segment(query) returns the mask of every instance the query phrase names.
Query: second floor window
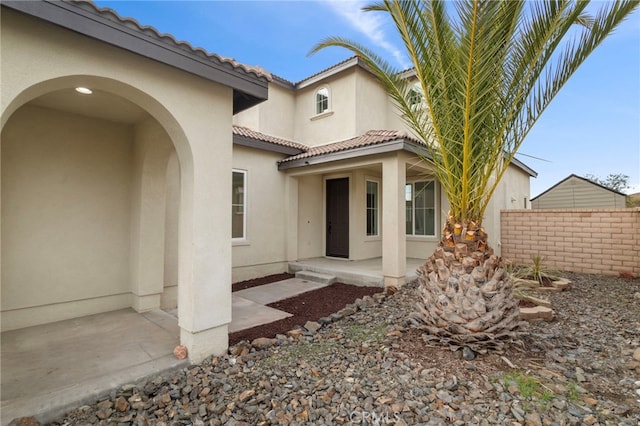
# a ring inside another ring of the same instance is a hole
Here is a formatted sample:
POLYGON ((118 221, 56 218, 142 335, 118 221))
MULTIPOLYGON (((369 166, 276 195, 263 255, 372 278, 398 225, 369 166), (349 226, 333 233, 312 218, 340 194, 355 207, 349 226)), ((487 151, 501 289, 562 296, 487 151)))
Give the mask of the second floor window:
POLYGON ((409 91, 408 99, 409 105, 413 108, 420 108, 424 106, 424 97, 420 86, 416 84, 409 91))
POLYGON ((316 114, 321 114, 329 110, 329 91, 327 87, 322 87, 316 91, 315 100, 316 114))

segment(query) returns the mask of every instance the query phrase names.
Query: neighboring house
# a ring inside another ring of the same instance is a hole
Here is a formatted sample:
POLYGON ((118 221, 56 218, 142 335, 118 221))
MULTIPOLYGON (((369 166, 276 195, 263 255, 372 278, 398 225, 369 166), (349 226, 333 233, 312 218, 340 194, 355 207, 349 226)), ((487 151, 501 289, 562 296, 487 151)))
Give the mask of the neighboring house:
POLYGON ((627 207, 640 207, 640 192, 639 192, 627 195, 626 204, 627 207))
POLYGON ((626 195, 574 174, 572 174, 537 196, 531 199, 531 205, 533 209, 542 209, 583 208, 625 208, 626 195))
MULTIPOLYGON (((417 154, 427 155, 423 146, 408 133, 383 89, 357 58, 350 59, 295 84, 265 72, 203 51, 87 2, 2 2, 1 27, 2 71, 1 210, 1 320, 3 331, 130 307, 140 312, 177 306, 182 344, 187 345, 192 362, 226 349, 228 325, 231 319, 231 282, 286 271, 290 261, 318 257, 352 260, 381 258, 385 285, 402 285, 406 273, 406 257, 427 258, 437 245, 448 205, 428 162, 422 161, 417 154), (91 96, 76 93, 78 86, 92 89, 91 96)), ((499 210, 528 207, 529 180, 536 172, 515 160, 491 200, 484 222, 495 250, 500 250, 499 210)))

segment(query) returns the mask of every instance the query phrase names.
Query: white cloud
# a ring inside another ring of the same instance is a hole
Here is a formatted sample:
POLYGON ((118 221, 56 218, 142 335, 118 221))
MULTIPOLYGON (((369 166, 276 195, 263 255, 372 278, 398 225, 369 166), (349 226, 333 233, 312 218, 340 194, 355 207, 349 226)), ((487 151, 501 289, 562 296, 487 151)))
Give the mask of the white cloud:
POLYGON ((383 14, 375 12, 363 12, 362 8, 370 3, 369 1, 357 0, 348 1, 340 0, 328 0, 321 3, 326 5, 335 13, 347 21, 353 28, 361 33, 369 39, 373 44, 389 53, 398 65, 404 69, 409 68, 411 65, 402 50, 401 50, 388 41, 383 28, 384 25, 383 14))

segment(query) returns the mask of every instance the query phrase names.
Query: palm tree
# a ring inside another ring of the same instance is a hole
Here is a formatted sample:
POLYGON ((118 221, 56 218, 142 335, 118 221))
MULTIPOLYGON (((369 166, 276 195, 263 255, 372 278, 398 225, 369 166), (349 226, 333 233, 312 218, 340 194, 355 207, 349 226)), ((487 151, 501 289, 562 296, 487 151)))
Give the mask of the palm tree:
POLYGON ((412 70, 401 72, 363 45, 338 37, 327 38, 312 49, 312 53, 329 46, 339 46, 354 52, 378 78, 396 105, 405 123, 426 146, 429 154, 422 159, 430 163, 450 204, 450 210, 438 248, 421 269, 421 300, 413 317, 433 341, 469 347, 477 351, 500 347, 521 333, 517 304, 511 293, 511 282, 498 257, 494 256, 482 226, 484 212, 497 186, 528 133, 558 92, 590 54, 638 5, 638 1, 629 0, 604 3, 592 17, 586 11, 589 1, 511 1, 476 0, 458 1, 383 0, 362 10, 386 12, 394 23, 413 66, 412 70), (416 92, 423 96, 423 108, 416 107, 416 92))

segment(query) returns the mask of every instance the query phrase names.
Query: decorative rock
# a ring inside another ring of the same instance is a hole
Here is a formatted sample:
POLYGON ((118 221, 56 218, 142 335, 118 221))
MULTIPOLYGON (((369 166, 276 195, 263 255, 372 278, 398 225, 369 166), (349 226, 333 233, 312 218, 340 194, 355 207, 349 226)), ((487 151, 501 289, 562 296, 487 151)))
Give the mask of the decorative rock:
POLYGON ((547 307, 541 306, 534 307, 520 307, 520 318, 524 320, 529 321, 540 319, 547 320, 552 320, 554 315, 553 310, 547 307))
POLYGON ((552 282, 552 286, 558 289, 562 290, 566 290, 571 288, 571 283, 568 279, 562 278, 561 279, 553 281, 552 282))
POLYGON ((182 345, 179 345, 174 348, 173 353, 176 359, 181 360, 187 358, 188 352, 186 347, 182 345))
POLYGON ((640 362, 640 347, 639 347, 635 349, 632 356, 634 360, 640 362))
POLYGON ((277 339, 273 338, 269 338, 261 337, 254 339, 251 343, 252 347, 259 350, 265 349, 270 347, 274 345, 277 341, 277 339))
POLYGON ((344 317, 354 315, 357 311, 356 307, 348 306, 339 311, 339 313, 344 317))
POLYGON ((295 339, 296 339, 303 334, 303 330, 301 329, 294 329, 287 332, 287 335, 295 339))
POLYGON ((42 424, 34 417, 21 417, 23 418, 15 419, 9 423, 9 426, 39 426, 42 424))
POLYGON ((244 402, 255 394, 255 390, 253 389, 243 391, 238 397, 238 399, 240 402, 244 402))
POLYGON ((464 360, 470 361, 474 359, 475 359, 475 353, 470 348, 465 346, 465 347, 462 348, 462 356, 464 360))
POLYGON ((122 396, 121 396, 116 399, 115 404, 115 409, 120 412, 124 412, 128 410, 129 408, 129 404, 126 399, 122 396))
MULTIPOLYGON (((640 303, 629 303, 638 287, 617 277, 574 274, 572 292, 547 292, 559 319, 551 323, 537 322, 529 323, 522 358, 490 351, 471 362, 464 361, 463 352, 423 345, 422 330, 414 329, 408 315, 422 295, 416 282, 403 285, 394 296, 343 318, 331 315, 333 321, 311 334, 302 326, 278 338, 274 346, 256 352, 247 341, 232 347, 228 354, 206 359, 203 363, 160 375, 145 382, 113 390, 108 400, 75 409, 51 424, 60 425, 112 424, 195 425, 340 424, 452 424, 499 424, 524 426, 597 424, 606 425, 634 425, 640 388, 635 368, 640 362, 633 359, 635 350, 640 347, 640 337, 628 331, 640 329, 640 303), (537 381, 539 393, 526 396, 518 378, 520 374, 537 381), (581 374, 590 381, 588 393, 576 379, 581 374), (128 401, 129 409, 121 413, 122 397, 128 401), (634 370, 620 369, 625 364, 634 363, 634 370), (551 400, 544 402, 542 392, 550 392, 551 400), (509 374, 515 374, 515 379, 504 381, 509 374)), ((364 297, 361 306, 370 302, 364 297)))
POLYGON ((322 326, 320 323, 313 321, 307 321, 304 326, 305 329, 311 333, 314 333, 318 331, 322 326))
POLYGON ((536 412, 532 412, 525 415, 525 425, 528 426, 542 426, 542 421, 540 416, 541 415, 536 412))
POLYGON ((634 293, 634 296, 633 296, 635 300, 640 300, 640 292, 638 292, 634 293))
POLYGON ((318 320, 318 321, 321 325, 325 325, 329 324, 334 321, 330 318, 332 317, 323 317, 318 320))

